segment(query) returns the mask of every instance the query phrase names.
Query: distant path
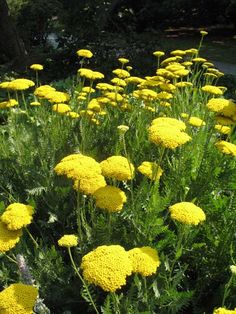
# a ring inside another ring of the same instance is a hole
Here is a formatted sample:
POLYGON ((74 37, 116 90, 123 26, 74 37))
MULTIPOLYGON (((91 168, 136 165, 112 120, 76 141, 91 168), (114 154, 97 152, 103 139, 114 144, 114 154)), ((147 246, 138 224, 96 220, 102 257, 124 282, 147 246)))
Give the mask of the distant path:
POLYGON ((215 67, 219 69, 221 71, 226 74, 231 74, 236 76, 236 64, 227 63, 218 61, 211 61, 214 63, 215 67))

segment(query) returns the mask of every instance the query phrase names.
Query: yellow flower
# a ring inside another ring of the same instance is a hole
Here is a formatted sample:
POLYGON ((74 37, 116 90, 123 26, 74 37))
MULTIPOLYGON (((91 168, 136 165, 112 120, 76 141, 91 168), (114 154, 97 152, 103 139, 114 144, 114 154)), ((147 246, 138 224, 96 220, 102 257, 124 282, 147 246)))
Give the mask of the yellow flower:
POLYGON ((130 77, 130 73, 127 71, 123 69, 116 69, 111 72, 113 73, 120 78, 124 79, 125 78, 130 77))
POLYGON ((117 187, 107 185, 105 186, 100 188, 95 191, 93 195, 96 201, 96 207, 106 210, 109 212, 116 212, 120 211, 123 207, 123 206, 127 199, 125 193, 117 187))
POLYGON ((43 68, 43 65, 39 64, 32 64, 30 67, 30 69, 37 71, 39 71, 43 70, 44 66, 43 68))
POLYGON ((9 99, 8 101, 4 101, 0 103, 0 109, 3 109, 13 107, 18 105, 18 102, 14 99, 9 99))
MULTIPOLYGON (((166 59, 161 62, 161 65, 164 66, 167 64, 172 63, 170 62, 175 62, 179 59, 178 58, 177 56, 173 57, 170 57, 166 59)), ((180 60, 181 59, 183 58, 179 56, 180 60)))
POLYGON ((65 235, 61 237, 58 241, 58 245, 62 247, 73 247, 77 246, 78 242, 78 237, 76 235, 72 234, 70 235, 65 235))
POLYGON ((41 86, 35 89, 34 94, 39 97, 44 98, 45 98, 45 96, 48 92, 55 91, 56 91, 56 89, 48 85, 41 85, 41 86))
POLYGON ((231 130, 231 128, 227 126, 225 126, 218 124, 219 125, 215 125, 214 129, 215 127, 215 131, 216 129, 219 133, 224 134, 230 134, 231 130))
POLYGON ((190 82, 180 81, 182 82, 179 82, 175 83, 175 86, 179 88, 190 87, 192 87, 194 85, 190 82))
POLYGON ((184 122, 174 118, 166 117, 159 117, 155 119, 154 119, 151 124, 153 127, 153 125, 158 126, 167 126, 174 127, 180 130, 180 131, 184 131, 186 128, 186 126, 184 122))
POLYGON ((182 56, 186 55, 186 51, 182 50, 173 50, 175 51, 171 51, 170 54, 176 56, 182 56))
POLYGON ((33 314, 33 310, 36 300, 38 292, 36 287, 19 283, 15 283, 17 284, 12 284, 8 287, 2 291, 0 293, 0 313, 3 314, 33 314))
POLYGON ((87 195, 94 194, 99 188, 104 187, 106 186, 106 182, 104 176, 95 173, 94 175, 90 174, 86 177, 79 178, 81 179, 79 180, 75 180, 74 183, 73 188, 76 190, 78 190, 87 195))
POLYGON ((67 102, 70 98, 69 94, 65 93, 66 92, 53 91, 49 91, 44 94, 44 98, 48 99, 50 102, 55 103, 62 103, 67 102))
POLYGON ((224 115, 229 117, 234 115, 235 113, 236 115, 236 105, 230 100, 229 100, 222 98, 213 98, 208 101, 207 105, 206 105, 209 110, 214 112, 223 114, 224 115))
POLYGON ((144 79, 138 77, 132 76, 129 77, 125 79, 126 83, 137 84, 139 84, 145 81, 144 79))
POLYGON ((82 77, 84 77, 90 80, 103 79, 104 77, 104 75, 102 73, 85 68, 82 68, 78 70, 79 75, 82 77))
POLYGON ((179 130, 178 128, 170 126, 171 125, 160 125, 162 126, 155 125, 151 125, 148 130, 149 136, 149 140, 155 144, 159 145, 166 148, 174 149, 186 143, 191 140, 191 138, 188 134, 184 132, 179 130))
POLYGON ((66 116, 68 116, 74 119, 81 117, 80 116, 77 112, 71 111, 67 111, 66 114, 66 116))
POLYGON ((25 90, 35 85, 36 84, 32 81, 27 79, 16 79, 14 80, 10 82, 9 81, 8 87, 9 89, 16 90, 25 90))
POLYGON ((150 247, 146 246, 147 247, 135 248, 128 251, 129 257, 131 259, 132 263, 133 271, 134 273, 138 273, 145 277, 153 274, 156 273, 157 269, 160 265, 160 262, 158 254, 156 250, 150 247))
POLYGON ((122 64, 126 64, 130 61, 128 59, 124 58, 119 58, 118 61, 122 64))
POLYGON ((131 66, 126 66, 127 71, 131 72, 130 71, 134 68, 131 66))
POLYGON ((203 30, 201 32, 200 30, 200 34, 203 36, 205 36, 209 33, 208 32, 203 30))
POLYGON ((206 125, 206 123, 201 119, 197 117, 193 117, 193 116, 189 118, 188 123, 193 126, 198 127, 200 127, 206 125))
POLYGON ((221 307, 216 309, 215 309, 213 313, 214 314, 236 314, 236 309, 234 310, 229 310, 221 307))
POLYGON ((159 166, 157 170, 157 164, 153 162, 144 161, 141 165, 137 168, 139 172, 140 172, 144 175, 148 177, 149 179, 154 180, 159 180, 163 172, 162 168, 160 167, 159 166))
POLYGON ((156 97, 159 99, 169 100, 169 99, 173 98, 173 95, 170 93, 164 91, 162 92, 157 93, 156 97))
POLYGON ((113 178, 121 181, 125 180, 129 180, 133 178, 134 174, 134 168, 133 164, 129 162, 127 158, 122 156, 111 156, 105 160, 100 163, 101 168, 102 170, 102 174, 106 177, 113 178))
POLYGON ((198 63, 202 63, 208 61, 204 58, 198 57, 194 58, 193 57, 192 61, 198 63))
POLYGON ((111 82, 115 85, 119 86, 124 87, 127 85, 125 81, 122 79, 120 79, 116 77, 112 79, 111 82))
POLYGON ((112 91, 116 89, 116 87, 108 83, 98 83, 96 86, 96 87, 98 90, 109 91, 107 90, 112 91))
POLYGON ((236 158, 236 145, 225 141, 219 141, 215 143, 215 145, 221 152, 225 154, 235 156, 236 158))
POLYGON ((73 154, 64 158, 58 163, 54 169, 57 174, 60 175, 66 175, 68 179, 69 178, 75 180, 80 180, 86 178, 90 178, 101 174, 101 169, 100 164, 93 159, 93 158, 86 156, 82 154, 73 154))
POLYGON ((90 283, 94 284, 101 287, 105 291, 110 292, 114 292, 121 287, 126 284, 126 277, 131 275, 132 271, 132 263, 127 253, 124 248, 118 245, 112 245, 108 246, 104 245, 98 247, 94 250, 85 255, 82 259, 81 268, 83 271, 83 275, 84 279, 90 283))
POLYGON ((7 229, 7 227, 4 223, 0 221, 0 253, 6 252, 15 247, 15 246, 19 241, 22 234, 22 231, 20 230, 12 231, 7 229))
POLYGON ((54 104, 52 107, 52 109, 54 112, 63 113, 61 114, 71 111, 71 109, 69 105, 61 103, 56 103, 58 104, 54 104))
POLYGON ((153 55, 156 57, 160 57, 165 55, 166 54, 162 51, 157 51, 153 52, 153 55))
POLYGON ((95 91, 96 90, 89 86, 84 86, 81 91, 87 93, 85 94, 90 93, 94 93, 95 91))
POLYGON ((90 50, 85 49, 81 49, 76 52, 79 57, 88 58, 90 58, 94 55, 93 54, 90 50))
POLYGON ((32 206, 23 204, 21 203, 11 203, 5 210, 0 219, 6 226, 8 230, 18 230, 26 226, 32 222, 34 210, 32 206))
POLYGON ((203 91, 210 94, 217 95, 223 95, 223 93, 221 89, 215 86, 210 85, 206 85, 201 88, 202 90, 203 91))
POLYGON ((230 118, 219 115, 218 114, 215 118, 218 123, 222 125, 232 125, 236 123, 231 119, 230 118))
POLYGON ((192 225, 197 225, 202 222, 206 220, 206 216, 204 212, 201 208, 190 202, 181 202, 173 205, 169 207, 171 218, 185 224, 192 225))

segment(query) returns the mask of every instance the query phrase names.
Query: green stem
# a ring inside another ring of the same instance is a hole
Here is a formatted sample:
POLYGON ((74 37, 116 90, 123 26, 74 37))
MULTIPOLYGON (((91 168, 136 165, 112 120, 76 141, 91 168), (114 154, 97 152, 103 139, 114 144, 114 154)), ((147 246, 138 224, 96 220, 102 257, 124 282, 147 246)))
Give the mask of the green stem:
POLYGON ((17 264, 17 261, 12 258, 5 253, 2 253, 4 256, 12 262, 16 264, 17 264))
POLYGON ((27 227, 25 228, 27 232, 34 244, 36 248, 37 250, 39 246, 37 242, 34 238, 32 234, 30 232, 27 227))
POLYGON ((81 281, 86 290, 87 293, 93 307, 96 313, 99 314, 99 312, 97 308, 89 291, 88 287, 83 278, 80 274, 75 264, 71 251, 70 247, 68 247, 68 251, 69 255, 72 265, 73 268, 75 272, 81 281))
POLYGON ((231 275, 231 276, 228 282, 225 286, 225 287, 222 303, 222 307, 224 307, 226 298, 228 297, 230 289, 231 284, 233 280, 233 276, 235 275, 231 275))
POLYGON ((78 232, 80 241, 84 240, 83 239, 82 227, 81 218, 80 200, 80 193, 81 192, 77 191, 77 199, 76 197, 77 203, 76 208, 77 222, 78 232))

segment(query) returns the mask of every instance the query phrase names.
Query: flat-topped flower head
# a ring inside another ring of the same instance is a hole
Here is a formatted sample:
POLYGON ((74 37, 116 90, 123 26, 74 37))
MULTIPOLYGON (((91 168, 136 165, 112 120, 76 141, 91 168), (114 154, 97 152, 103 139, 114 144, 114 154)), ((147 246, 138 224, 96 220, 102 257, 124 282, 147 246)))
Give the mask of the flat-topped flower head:
POLYGON ((123 58, 119 58, 118 60, 121 64, 125 64, 129 63, 129 59, 123 58))
POLYGON ((192 116, 192 117, 189 118, 188 123, 191 125, 196 127, 200 127, 206 125, 206 123, 201 119, 197 117, 192 116))
POLYGON ((93 54, 90 50, 85 49, 81 49, 76 52, 79 57, 88 58, 92 58, 93 54))
POLYGON ((8 230, 7 226, 1 221, 0 222, 0 253, 6 252, 10 250, 15 247, 15 246, 20 240, 20 236, 22 235, 22 231, 21 230, 11 231, 13 230, 8 230))
POLYGON ((116 187, 108 185, 105 186, 98 189, 93 193, 93 197, 95 198, 95 203, 96 207, 100 208, 109 212, 119 212, 123 207, 123 206, 127 199, 125 193, 120 189, 116 187))
POLYGON ((44 69, 43 65, 39 64, 32 64, 30 67, 30 69, 37 71, 40 71, 44 69))
POLYGON ((209 94, 216 95, 216 96, 223 95, 223 91, 219 88, 216 86, 208 85, 203 86, 201 89, 203 89, 201 90, 209 94))
POLYGON ((32 222, 34 210, 32 206, 23 204, 21 203, 11 203, 5 210, 0 219, 6 226, 8 230, 18 230, 24 227, 25 227, 32 222))
POLYGON ((74 247, 78 245, 78 237, 76 235, 72 234, 68 235, 65 235, 61 237, 58 241, 58 245, 62 247, 74 247))
POLYGON ((236 157, 236 145, 226 141, 219 141, 215 143, 215 145, 218 149, 220 151, 225 154, 230 155, 236 157))
POLYGON ((216 309, 215 309, 213 313, 214 314, 236 314, 236 309, 232 310, 229 310, 225 308, 221 307, 216 309))
POLYGON ((197 225, 202 222, 206 220, 206 216, 204 212, 201 208, 190 202, 181 202, 173 205, 169 207, 170 215, 172 219, 187 225, 197 225))
POLYGON ((157 51, 153 52, 153 55, 156 57, 161 57, 165 55, 165 52, 161 51, 157 51))
POLYGON ((159 166, 157 169, 157 164, 153 162, 144 161, 141 165, 137 168, 139 172, 143 174, 145 176, 152 180, 159 180, 163 172, 162 168, 159 166))
POLYGON ((22 283, 18 283, 14 284, 11 284, 11 285, 0 292, 0 313, 3 314, 34 314, 33 310, 36 300, 38 293, 37 288, 30 285, 20 284, 22 283))
POLYGON ((146 246, 146 247, 135 248, 128 251, 129 257, 131 259, 132 263, 133 271, 134 273, 138 273, 145 277, 153 274, 156 273, 157 269, 160 265, 160 262, 158 254, 156 250, 150 247, 146 246))
POLYGON ((102 170, 102 174, 106 177, 116 179, 122 181, 124 181, 132 179, 134 175, 134 167, 132 163, 128 161, 129 160, 125 157, 121 156, 111 156, 105 160, 100 163, 100 165, 102 170))
POLYGON ((127 252, 126 252, 124 248, 118 245, 110 245, 108 246, 104 245, 98 247, 94 250, 85 255, 82 259, 81 268, 83 272, 83 276, 86 281, 100 287, 105 291, 110 292, 114 292, 121 287, 126 284, 126 277, 131 275, 133 269, 132 267, 132 263, 127 252))

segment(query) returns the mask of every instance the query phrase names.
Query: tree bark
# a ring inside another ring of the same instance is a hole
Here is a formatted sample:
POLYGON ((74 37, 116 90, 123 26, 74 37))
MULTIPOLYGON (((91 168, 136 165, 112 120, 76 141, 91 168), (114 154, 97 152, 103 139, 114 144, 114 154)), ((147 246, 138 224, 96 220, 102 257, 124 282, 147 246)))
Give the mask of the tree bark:
POLYGON ((24 47, 24 43, 20 38, 17 32, 16 28, 10 15, 9 9, 6 0, 0 0, 0 53, 1 57, 5 57, 9 61, 12 68, 19 71, 25 70, 27 62, 27 53, 24 47))

